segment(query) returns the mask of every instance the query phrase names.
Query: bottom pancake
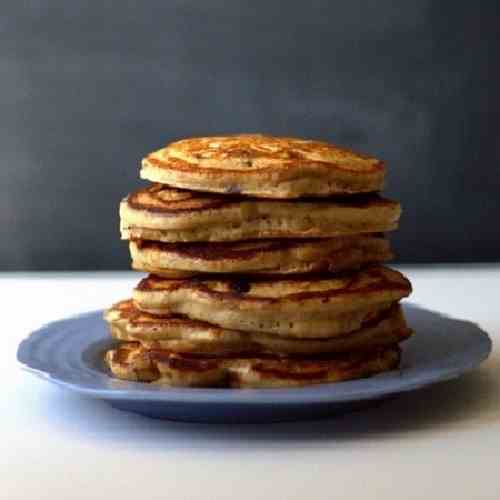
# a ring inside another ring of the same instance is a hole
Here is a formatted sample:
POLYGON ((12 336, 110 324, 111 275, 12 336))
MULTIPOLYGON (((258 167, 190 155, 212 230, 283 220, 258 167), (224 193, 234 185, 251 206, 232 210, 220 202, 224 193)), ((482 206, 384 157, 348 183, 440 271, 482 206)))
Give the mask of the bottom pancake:
POLYGON ((397 345, 365 351, 361 351, 330 355, 319 355, 315 357, 267 355, 253 356, 205 356, 190 354, 181 354, 159 349, 147 349, 137 342, 127 342, 106 353, 105 360, 113 375, 120 379, 155 383, 170 387, 222 387, 245 388, 274 388, 295 387, 316 384, 337 382, 367 377, 397 368, 400 361, 400 350, 397 345))

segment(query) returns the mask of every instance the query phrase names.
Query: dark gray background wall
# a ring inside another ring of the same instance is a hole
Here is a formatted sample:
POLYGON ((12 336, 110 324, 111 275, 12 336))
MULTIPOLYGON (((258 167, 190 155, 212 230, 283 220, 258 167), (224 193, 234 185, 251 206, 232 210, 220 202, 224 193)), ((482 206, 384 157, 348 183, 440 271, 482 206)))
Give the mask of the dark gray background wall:
POLYGON ((393 237, 401 261, 447 261, 498 260, 500 255, 499 150, 500 119, 499 12, 498 1, 457 2, 399 0, 300 1, 184 0, 160 2, 2 1, 0 8, 0 152, 0 266, 4 269, 94 269, 128 267, 126 244, 119 242, 117 208, 120 197, 138 186, 138 167, 141 156, 165 143, 184 136, 243 131, 260 131, 327 139, 384 158, 389 166, 388 194, 402 201, 405 210, 400 231, 393 237))

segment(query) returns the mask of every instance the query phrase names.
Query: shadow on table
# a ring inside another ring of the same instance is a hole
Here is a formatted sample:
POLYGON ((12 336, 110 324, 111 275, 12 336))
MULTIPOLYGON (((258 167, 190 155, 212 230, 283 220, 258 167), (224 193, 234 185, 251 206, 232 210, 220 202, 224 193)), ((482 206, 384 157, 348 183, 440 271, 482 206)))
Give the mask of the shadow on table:
POLYGON ((57 427, 58 432, 67 432, 72 439, 83 440, 90 439, 98 441, 105 445, 148 449, 152 451, 209 450, 220 447, 227 451, 232 448, 239 451, 254 449, 263 443, 267 448, 288 450, 299 442, 301 447, 323 447, 336 442, 401 438, 410 433, 427 432, 439 433, 449 429, 472 428, 500 420, 500 358, 494 353, 481 368, 458 379, 442 383, 410 393, 404 393, 360 411, 322 420, 299 422, 264 424, 193 424, 150 419, 114 409, 102 401, 82 398, 69 392, 47 387, 44 395, 38 399, 39 418, 45 419, 49 425, 57 427))

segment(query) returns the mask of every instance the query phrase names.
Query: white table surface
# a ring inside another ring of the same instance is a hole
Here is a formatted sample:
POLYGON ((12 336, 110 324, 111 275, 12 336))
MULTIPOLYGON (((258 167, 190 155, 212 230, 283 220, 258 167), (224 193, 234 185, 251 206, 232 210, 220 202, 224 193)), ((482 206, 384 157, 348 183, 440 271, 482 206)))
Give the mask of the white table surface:
MULTIPOLYGON (((3 327, 0 360, 2 395, 0 399, 0 499, 60 500, 104 498, 108 500, 197 499, 363 499, 500 499, 500 357, 495 346, 491 357, 479 370, 455 381, 447 382, 400 397, 377 408, 329 420, 300 423, 242 426, 205 425, 157 421, 117 411, 102 402, 77 396, 20 370, 15 360, 17 345, 28 332, 51 320, 102 307, 127 296, 138 279, 138 273, 2 273, 0 279, 3 327)), ((413 302, 461 318, 476 322, 500 343, 500 266, 491 266, 402 267, 414 284, 413 302)))

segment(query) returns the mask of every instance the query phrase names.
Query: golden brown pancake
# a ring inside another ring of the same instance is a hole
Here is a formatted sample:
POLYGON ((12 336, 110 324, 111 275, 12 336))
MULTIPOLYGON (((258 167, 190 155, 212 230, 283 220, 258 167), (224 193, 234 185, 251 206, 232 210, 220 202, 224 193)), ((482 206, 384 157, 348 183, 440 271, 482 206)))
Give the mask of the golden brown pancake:
POLYGON ((384 235, 354 235, 325 239, 256 240, 237 242, 206 242, 172 243, 137 240, 130 241, 130 250, 133 269, 150 273, 169 278, 183 278, 202 273, 233 273, 256 274, 296 274, 322 272, 330 273, 359 268, 366 265, 384 262, 392 258, 389 242, 384 235))
POLYGON ((181 315, 169 315, 157 316, 142 312, 135 307, 132 300, 126 300, 118 303, 106 311, 104 317, 108 324, 113 338, 124 341, 136 341, 148 349, 160 349, 182 353, 220 354, 251 353, 317 354, 331 352, 344 352, 358 350, 366 350, 376 347, 385 346, 401 342, 410 336, 411 332, 406 323, 400 306, 397 304, 375 316, 370 320, 363 323, 360 329, 344 335, 326 339, 290 339, 258 332, 246 332, 224 329, 206 322, 193 320, 181 315))
POLYGON ((218 387, 263 388, 295 387, 315 384, 336 382, 370 376, 397 368, 400 360, 400 349, 396 346, 332 355, 323 355, 315 357, 287 357, 272 355, 250 356, 198 356, 191 354, 182 354, 156 349, 146 349, 138 343, 123 343, 118 347, 107 352, 105 360, 113 375, 121 379, 146 382, 152 382, 171 387, 218 387))
POLYGON ((141 178, 189 190, 225 193, 237 193, 266 198, 294 198, 314 196, 321 197, 337 194, 347 194, 380 191, 383 186, 385 171, 384 163, 375 158, 367 156, 324 142, 288 137, 276 137, 257 134, 244 134, 222 137, 203 137, 180 140, 148 155, 142 162, 141 178))
POLYGON ((139 283, 133 294, 134 302, 140 310, 154 314, 182 314, 192 319, 206 321, 224 328, 254 332, 258 331, 290 337, 315 338, 331 337, 359 329, 363 322, 411 293, 411 286, 408 280, 399 272, 380 266, 375 266, 359 271, 351 272, 341 276, 325 278, 308 277, 283 279, 228 277, 217 279, 199 279, 169 280, 151 275, 139 283))
POLYGON ((121 232, 123 239, 139 239, 168 242, 213 241, 233 241, 269 238, 326 238, 363 233, 377 233, 394 230, 397 226, 401 211, 399 204, 376 195, 359 195, 348 199, 302 200, 293 201, 265 200, 196 193, 174 189, 159 185, 154 185, 131 194, 120 203, 121 232))

